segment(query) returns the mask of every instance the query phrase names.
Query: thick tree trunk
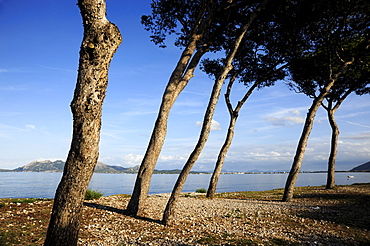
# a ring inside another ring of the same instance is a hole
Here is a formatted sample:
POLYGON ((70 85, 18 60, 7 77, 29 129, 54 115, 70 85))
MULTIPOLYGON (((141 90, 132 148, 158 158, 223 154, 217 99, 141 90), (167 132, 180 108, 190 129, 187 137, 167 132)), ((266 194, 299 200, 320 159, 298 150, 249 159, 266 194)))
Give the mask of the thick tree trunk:
POLYGON ((148 194, 152 175, 166 137, 167 127, 167 123, 170 112, 170 110, 181 92, 193 76, 193 73, 203 55, 207 52, 206 48, 198 50, 193 57, 192 56, 196 48, 196 44, 199 38, 197 35, 184 51, 176 67, 171 76, 168 84, 165 90, 155 125, 146 152, 139 169, 136 179, 133 193, 126 210, 127 214, 136 215, 141 212, 148 194), (192 57, 190 63, 189 61, 191 57, 192 57))
POLYGON ((330 79, 327 85, 321 90, 319 95, 314 99, 312 104, 308 111, 303 130, 297 147, 296 152, 292 166, 286 182, 284 193, 282 201, 290 202, 293 197, 294 188, 300 169, 304 155, 308 140, 310 134, 313 126, 315 116, 317 111, 325 97, 327 96, 331 88, 335 83, 338 78, 346 68, 354 62, 354 59, 351 61, 343 63, 343 65, 335 75, 330 74, 330 79))
POLYGON ((121 36, 117 27, 106 19, 106 9, 105 0, 80 0, 78 3, 84 23, 84 37, 81 45, 78 75, 76 87, 71 105, 71 109, 73 114, 73 133, 71 147, 66 162, 62 178, 56 191, 53 208, 45 242, 44 245, 52 246, 67 245, 65 246, 77 245, 78 238, 80 214, 85 193, 97 162, 99 151, 98 149, 100 137, 102 106, 105 95, 108 82, 108 71, 111 59, 121 42, 121 36))
POLYGON ((335 167, 337 152, 338 138, 340 133, 339 130, 337 123, 336 124, 334 113, 335 115, 335 110, 331 109, 331 107, 330 107, 327 112, 328 114, 328 118, 332 129, 331 142, 331 146, 329 158, 328 163, 328 169, 327 180, 326 189, 331 189, 335 187, 335 167))

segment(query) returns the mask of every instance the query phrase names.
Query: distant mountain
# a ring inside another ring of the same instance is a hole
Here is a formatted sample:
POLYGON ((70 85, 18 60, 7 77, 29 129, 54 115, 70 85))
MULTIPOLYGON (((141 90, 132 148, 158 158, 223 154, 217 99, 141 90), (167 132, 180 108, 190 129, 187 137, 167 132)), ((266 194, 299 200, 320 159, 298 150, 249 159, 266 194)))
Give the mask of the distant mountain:
MULTIPOLYGON (((10 171, 21 172, 63 172, 65 162, 61 160, 54 161, 46 160, 44 161, 34 161, 24 166, 15 169, 10 171)), ((125 168, 121 166, 115 166, 107 165, 101 162, 98 162, 95 168, 94 172, 101 173, 137 173, 138 169, 139 166, 127 168, 125 168)))
POLYGON ((12 172, 14 170, 4 169, 0 169, 0 172, 12 172))
MULTIPOLYGON (((8 170, 0 169, 0 172, 58 172, 63 172, 65 162, 61 160, 54 161, 46 160, 44 161, 34 161, 26 165, 12 170, 8 170)), ((94 173, 127 173, 134 174, 138 173, 139 165, 132 167, 127 168, 120 166, 108 165, 101 162, 98 162, 95 168, 94 173)), ((181 170, 176 169, 174 170, 154 170, 154 174, 180 174, 181 170)), ((198 174, 204 172, 199 172, 191 171, 192 174, 198 174)))
POLYGON ((367 162, 358 166, 357 166, 349 171, 370 171, 370 161, 368 162, 367 162))
POLYGON ((15 169, 12 171, 19 172, 62 172, 64 167, 65 162, 64 162, 60 160, 54 161, 47 160, 43 161, 34 161, 24 166, 15 169))

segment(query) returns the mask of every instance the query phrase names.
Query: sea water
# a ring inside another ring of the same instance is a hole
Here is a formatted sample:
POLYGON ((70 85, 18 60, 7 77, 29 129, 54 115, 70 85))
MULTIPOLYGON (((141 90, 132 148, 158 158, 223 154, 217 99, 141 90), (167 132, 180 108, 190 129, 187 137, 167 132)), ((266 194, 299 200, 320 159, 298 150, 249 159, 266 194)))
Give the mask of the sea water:
MULTIPOLYGON (((62 175, 61 173, 27 172, 0 172, 0 198, 53 198, 58 184, 62 175)), ((277 174, 221 174, 216 192, 251 191, 260 191, 280 188, 284 188, 288 173, 281 173, 277 174)), ((100 190, 105 196, 117 194, 131 194, 135 183, 136 174, 116 174, 94 173, 88 188, 95 190, 100 190)), ((149 194, 159 193, 167 193, 171 192, 178 176, 175 174, 154 174, 152 180, 149 194)), ((209 174, 190 174, 183 188, 183 192, 193 192, 197 189, 203 188, 207 189, 211 175, 209 174)), ((370 172, 365 173, 336 173, 336 184, 341 185, 370 182, 370 172), (348 176, 354 176, 349 179, 348 176)), ((326 184, 326 173, 300 173, 297 180, 296 187, 301 186, 318 186, 326 184)))

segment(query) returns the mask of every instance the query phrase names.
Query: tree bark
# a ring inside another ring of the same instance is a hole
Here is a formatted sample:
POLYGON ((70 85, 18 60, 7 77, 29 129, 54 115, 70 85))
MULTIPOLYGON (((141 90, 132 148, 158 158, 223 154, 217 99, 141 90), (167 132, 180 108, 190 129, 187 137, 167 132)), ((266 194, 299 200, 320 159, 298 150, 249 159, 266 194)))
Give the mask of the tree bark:
POLYGON ((196 49, 196 45, 200 37, 201 36, 196 36, 184 51, 176 67, 171 76, 163 95, 161 104, 155 124, 146 152, 142 161, 137 175, 133 192, 126 210, 127 214, 136 215, 142 211, 146 198, 148 194, 152 175, 165 140, 167 129, 167 123, 171 108, 179 95, 193 76, 193 73, 203 55, 207 52, 207 48, 205 47, 199 50, 193 55, 193 53, 196 49), (192 56, 191 62, 189 61, 192 56))
POLYGON ((170 197, 163 215, 163 222, 166 226, 169 224, 171 216, 174 210, 176 201, 180 193, 188 175, 191 169, 195 162, 198 158, 208 138, 211 126, 212 119, 217 103, 219 97, 223 82, 220 78, 214 85, 210 101, 207 108, 207 111, 205 115, 201 132, 198 143, 193 151, 181 172, 178 178, 170 197))
POLYGON ((199 14, 190 35, 191 37, 187 46, 183 52, 176 66, 171 75, 163 95, 161 105, 158 114, 146 152, 140 166, 136 179, 135 184, 131 198, 127 206, 126 211, 127 215, 137 215, 143 211, 146 199, 149 191, 151 179, 158 159, 163 146, 167 131, 167 123, 170 111, 177 98, 193 76, 194 71, 203 55, 208 51, 208 44, 204 44, 200 47, 199 41, 203 38, 204 33, 206 32, 214 17, 214 13, 208 13, 207 17, 204 17, 209 10, 208 9, 210 2, 204 4, 203 9, 199 14))
POLYGON ((355 87, 350 87, 341 97, 337 98, 336 99, 336 103, 334 107, 333 104, 333 100, 335 99, 328 99, 328 104, 326 107, 323 103, 322 105, 325 109, 327 111, 328 117, 329 122, 332 129, 331 142, 331 146, 330 153, 328 161, 328 169, 326 189, 333 189, 335 186, 335 166, 337 153, 338 143, 339 134, 340 134, 339 128, 336 122, 335 118, 335 114, 336 110, 340 107, 341 103, 353 92, 354 88, 355 87))
POLYGON ((209 134, 211 127, 211 123, 216 106, 218 101, 222 86, 228 74, 233 67, 232 62, 235 56, 243 38, 249 27, 258 14, 261 10, 266 4, 268 0, 265 0, 257 9, 257 10, 250 15, 248 20, 246 24, 241 27, 239 36, 235 40, 233 47, 231 51, 227 56, 226 61, 221 74, 216 80, 214 85, 212 91, 210 98, 204 118, 200 135, 197 143, 194 149, 188 159, 179 175, 165 209, 162 220, 165 225, 169 225, 174 214, 176 203, 190 171, 202 151, 205 144, 208 139, 209 134))
POLYGON ((317 111, 325 97, 327 96, 331 88, 335 83, 338 78, 347 67, 352 64, 354 60, 344 63, 340 70, 334 75, 330 75, 330 79, 326 85, 321 91, 319 95, 314 99, 312 104, 308 111, 303 130, 297 147, 296 152, 291 169, 286 182, 284 193, 282 201, 288 202, 292 200, 294 191, 294 186, 296 182, 300 169, 304 155, 308 140, 310 134, 313 126, 315 116, 317 111))
MULTIPOLYGON (((283 201, 289 201, 293 198, 294 186, 297 178, 300 171, 301 164, 303 159, 309 136, 311 132, 313 125, 315 116, 318 109, 321 103, 328 91, 329 90, 324 90, 327 92, 322 92, 318 97, 314 99, 312 104, 307 114, 304 127, 298 145, 292 166, 286 182, 285 190, 284 192, 283 201)), ((327 85, 327 87, 331 87, 334 83, 334 80, 327 85)))
POLYGON ((71 106, 73 117, 73 133, 71 145, 64 169, 63 175, 56 191, 53 208, 46 238, 44 245, 50 246, 69 245, 77 245, 79 228, 80 215, 85 194, 96 164, 98 159, 101 122, 102 106, 105 95, 108 82, 108 71, 111 60, 122 39, 118 28, 106 19, 106 5, 105 0, 79 0, 78 5, 80 9, 84 26, 84 35, 80 50, 79 68, 77 82, 71 106))
POLYGON ((248 99, 253 92, 263 81, 267 79, 278 71, 285 69, 287 65, 285 65, 267 75, 263 78, 257 81, 251 86, 243 97, 239 102, 238 100, 237 106, 233 109, 230 99, 231 90, 235 80, 238 75, 237 73, 231 78, 228 84, 226 93, 225 94, 225 100, 228 110, 230 117, 229 125, 227 135, 224 143, 219 153, 215 168, 212 174, 207 192, 206 197, 212 199, 214 196, 218 182, 224 163, 225 158, 228 151, 231 145, 233 139, 235 126, 240 111, 244 104, 248 99))
POLYGON ((335 167, 337 152, 338 138, 340 133, 339 130, 338 126, 335 120, 335 115, 336 108, 332 109, 331 105, 330 104, 327 110, 329 122, 332 129, 331 142, 331 146, 330 153, 328 161, 328 169, 327 178, 326 189, 333 189, 335 186, 335 167))
POLYGON ((233 84, 235 79, 230 81, 227 91, 225 95, 225 100, 229 111, 230 117, 229 125, 226 138, 224 143, 219 153, 215 168, 212 174, 206 196, 208 198, 213 198, 215 193, 218 182, 224 163, 225 158, 228 151, 231 145, 233 139, 235 126, 240 110, 246 101, 255 89, 262 81, 256 82, 253 85, 247 92, 244 96, 242 100, 238 102, 237 106, 234 110, 230 101, 230 96, 231 88, 233 84))
POLYGON ((218 155, 218 158, 216 163, 215 168, 212 174, 206 196, 208 198, 213 198, 216 191, 216 188, 218 183, 219 177, 221 173, 226 155, 231 145, 234 134, 234 132, 235 124, 237 120, 237 116, 231 116, 230 119, 227 135, 224 143, 218 155))

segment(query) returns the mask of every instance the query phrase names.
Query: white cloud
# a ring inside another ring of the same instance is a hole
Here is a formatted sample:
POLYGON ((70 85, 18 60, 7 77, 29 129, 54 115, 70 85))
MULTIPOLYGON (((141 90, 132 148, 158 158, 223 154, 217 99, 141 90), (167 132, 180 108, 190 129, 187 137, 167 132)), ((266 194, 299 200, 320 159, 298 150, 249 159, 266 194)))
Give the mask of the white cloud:
POLYGON ((355 140, 370 140, 370 132, 360 132, 352 135, 344 136, 340 136, 340 139, 355 140))
POLYGON ((214 120, 212 120, 211 129, 212 130, 223 130, 221 128, 221 124, 218 122, 214 120))
POLYGON ((37 126, 29 124, 24 126, 28 129, 29 129, 33 130, 37 128, 35 127, 37 126))
POLYGON ((0 73, 4 73, 9 71, 5 69, 0 69, 0 73))
POLYGON ((99 157, 99 161, 109 165, 116 165, 126 167, 132 167, 138 165, 140 165, 144 155, 131 153, 130 154, 126 154, 121 156, 101 156, 99 157))
MULTIPOLYGON (((212 119, 211 128, 211 130, 215 131, 219 131, 222 130, 221 125, 220 123, 212 119)), ((202 123, 201 121, 197 121, 196 124, 196 126, 202 127, 202 123)))
POLYGON ((291 114, 293 115, 300 116, 301 116, 300 111, 296 109, 292 110, 287 112, 291 114))
POLYGON ((135 165, 141 164, 140 163, 143 157, 143 155, 133 154, 129 154, 122 156, 122 158, 125 163, 129 163, 135 165))
POLYGON ((66 159, 64 158, 44 158, 40 157, 42 158, 37 158, 36 161, 40 161, 39 162, 48 160, 53 162, 59 160, 66 161, 66 159))
POLYGON ((275 126, 281 126, 290 127, 295 124, 303 124, 305 120, 305 119, 301 114, 299 110, 295 109, 291 110, 287 111, 289 112, 278 112, 271 116, 266 117, 265 120, 275 126))
POLYGON ((369 128, 370 128, 370 126, 357 123, 348 121, 346 121, 342 120, 345 122, 349 124, 350 124, 362 127, 369 128))
MULTIPOLYGON (((252 170, 258 170, 262 171, 269 170, 290 170, 297 146, 293 143, 281 144, 255 145, 233 145, 227 154, 224 166, 225 170, 245 171, 252 170)), ((370 160, 370 144, 368 140, 361 143, 354 143, 346 141, 342 139, 339 143, 337 161, 337 170, 350 170, 355 164, 364 162, 370 160)), ((309 142, 306 150, 302 165, 302 170, 326 170, 327 166, 327 162, 330 150, 330 144, 327 142, 309 142)), ((159 169, 182 169, 190 153, 185 153, 184 146, 177 146, 177 148, 168 148, 168 146, 163 149, 163 152, 160 156, 156 168, 159 169)), ((211 148, 207 147, 203 151, 194 166, 193 170, 213 170, 219 152, 219 148, 211 148)), ((106 157, 101 159, 102 162, 114 165, 121 165, 125 167, 130 167, 141 164, 143 155, 131 153, 115 158, 106 157)))

